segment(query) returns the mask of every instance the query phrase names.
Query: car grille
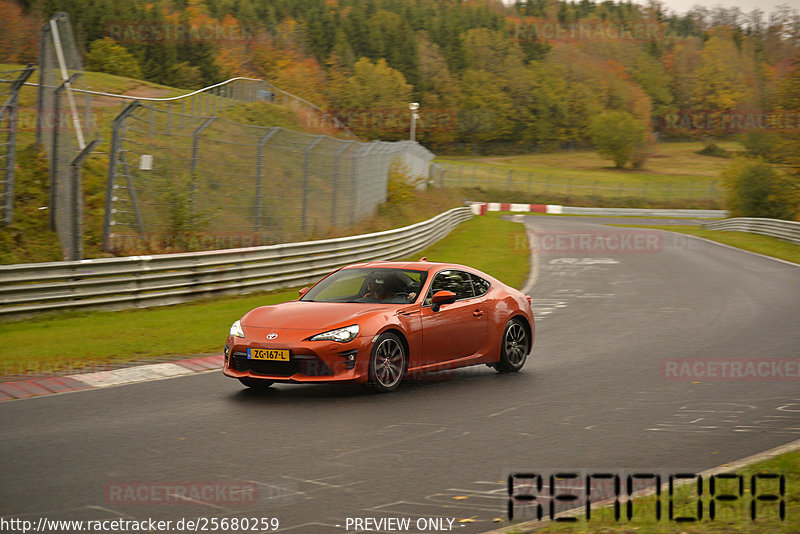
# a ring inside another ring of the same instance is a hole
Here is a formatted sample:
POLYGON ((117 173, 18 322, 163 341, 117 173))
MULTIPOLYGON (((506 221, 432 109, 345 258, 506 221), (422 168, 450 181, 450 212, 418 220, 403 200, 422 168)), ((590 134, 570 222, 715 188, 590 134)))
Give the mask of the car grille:
POLYGON ((289 362, 281 361, 257 360, 247 359, 246 353, 242 352, 235 352, 233 356, 231 367, 235 370, 244 372, 248 371, 255 374, 288 377, 298 373, 307 376, 327 376, 334 374, 326 364, 316 357, 311 355, 292 355, 289 362))

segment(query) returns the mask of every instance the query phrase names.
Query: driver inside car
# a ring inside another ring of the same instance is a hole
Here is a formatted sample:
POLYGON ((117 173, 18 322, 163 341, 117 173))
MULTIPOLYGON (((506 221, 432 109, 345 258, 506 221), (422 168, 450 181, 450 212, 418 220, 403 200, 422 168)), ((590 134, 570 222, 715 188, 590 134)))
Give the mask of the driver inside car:
POLYGON ((385 274, 374 273, 369 276, 367 280, 367 289, 363 297, 367 299, 374 299, 382 303, 405 303, 412 302, 416 297, 416 293, 408 293, 405 286, 396 273, 389 272, 385 274))

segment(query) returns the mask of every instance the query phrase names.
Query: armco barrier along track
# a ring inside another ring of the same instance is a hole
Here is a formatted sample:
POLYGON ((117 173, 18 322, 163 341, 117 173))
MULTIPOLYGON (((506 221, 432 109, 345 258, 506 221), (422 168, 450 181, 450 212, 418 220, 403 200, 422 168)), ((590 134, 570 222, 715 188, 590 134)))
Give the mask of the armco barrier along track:
POLYGON ((116 309, 174 304, 202 297, 273 290, 314 282, 337 267, 351 263, 379 259, 398 259, 420 250, 444 237, 458 224, 472 217, 471 209, 463 207, 452 209, 428 220, 398 229, 350 237, 258 247, 190 253, 0 266, 0 316, 24 315, 71 308, 116 309))
POLYGON ((800 223, 798 222, 764 218, 746 218, 742 217, 728 219, 704 224, 703 228, 711 230, 735 231, 755 233, 772 237, 791 242, 800 245, 800 223))

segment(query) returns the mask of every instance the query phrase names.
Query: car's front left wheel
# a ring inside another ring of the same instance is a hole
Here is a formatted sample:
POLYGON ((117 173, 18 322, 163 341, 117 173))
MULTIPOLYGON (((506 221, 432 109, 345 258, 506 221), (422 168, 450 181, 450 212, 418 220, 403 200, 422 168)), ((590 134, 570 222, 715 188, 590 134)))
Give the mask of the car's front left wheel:
POLYGON ((377 339, 372 348, 369 367, 369 380, 366 386, 371 390, 379 392, 387 392, 392 391, 398 387, 405 373, 407 361, 407 355, 403 344, 399 337, 392 333, 384 333, 377 339))

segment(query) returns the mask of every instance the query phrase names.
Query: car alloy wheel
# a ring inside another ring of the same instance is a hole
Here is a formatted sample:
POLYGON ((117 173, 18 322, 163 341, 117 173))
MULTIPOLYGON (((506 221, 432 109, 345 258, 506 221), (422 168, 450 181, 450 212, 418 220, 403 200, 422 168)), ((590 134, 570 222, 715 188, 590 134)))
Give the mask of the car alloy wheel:
POLYGON ((404 346, 398 337, 391 333, 384 333, 378 339, 373 346, 370 362, 369 379, 368 387, 374 391, 385 392, 392 391, 398 387, 404 375, 406 367, 406 355, 404 346))
POLYGON ((517 372, 523 367, 531 347, 529 337, 527 331, 521 322, 517 319, 512 319, 506 326, 503 336, 501 350, 501 357, 496 367, 499 372, 517 372))

